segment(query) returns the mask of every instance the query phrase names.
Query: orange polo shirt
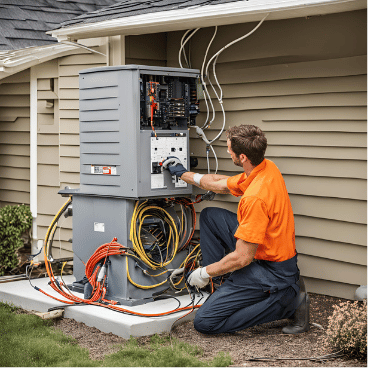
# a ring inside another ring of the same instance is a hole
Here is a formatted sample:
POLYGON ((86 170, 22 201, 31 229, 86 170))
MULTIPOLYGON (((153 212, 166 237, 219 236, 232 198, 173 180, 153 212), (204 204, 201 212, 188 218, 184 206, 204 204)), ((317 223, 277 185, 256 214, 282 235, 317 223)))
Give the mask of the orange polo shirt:
POLYGON ((270 160, 264 159, 261 163, 253 169, 249 176, 244 173, 228 178, 227 183, 230 192, 235 196, 241 196, 238 208, 237 216, 239 224, 238 228, 234 236, 247 242, 259 244, 254 259, 282 262, 289 259, 296 255, 295 244, 295 236, 294 217, 289 197, 284 180, 277 166, 270 160))

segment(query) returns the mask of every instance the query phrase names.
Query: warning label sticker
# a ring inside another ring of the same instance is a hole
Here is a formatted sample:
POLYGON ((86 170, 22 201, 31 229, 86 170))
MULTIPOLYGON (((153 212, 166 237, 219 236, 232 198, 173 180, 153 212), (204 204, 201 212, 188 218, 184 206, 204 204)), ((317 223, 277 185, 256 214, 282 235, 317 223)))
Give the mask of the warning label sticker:
POLYGON ((117 170, 116 166, 105 166, 91 165, 91 172, 92 174, 111 175, 117 175, 117 170))
POLYGON ((105 224, 103 223, 94 222, 94 231, 97 232, 105 232, 105 224))

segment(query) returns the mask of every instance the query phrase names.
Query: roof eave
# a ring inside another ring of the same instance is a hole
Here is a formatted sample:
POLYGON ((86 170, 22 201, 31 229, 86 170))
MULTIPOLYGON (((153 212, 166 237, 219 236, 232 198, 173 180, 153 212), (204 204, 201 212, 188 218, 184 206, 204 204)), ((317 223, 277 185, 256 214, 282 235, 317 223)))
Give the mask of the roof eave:
POLYGON ((33 47, 17 50, 13 50, 6 52, 0 52, 0 80, 31 67, 54 59, 60 57, 74 53, 80 53, 82 51, 74 46, 60 43, 54 43, 56 44, 45 46, 33 47))
POLYGON ((193 28, 197 28, 199 24, 203 27, 258 21, 269 13, 267 20, 285 19, 350 11, 364 9, 368 6, 366 0, 270 0, 264 0, 255 3, 240 1, 216 5, 199 6, 176 10, 172 10, 139 15, 91 23, 84 23, 73 26, 57 29, 47 33, 61 41, 71 39, 73 40, 117 35, 140 34, 174 31, 193 28))

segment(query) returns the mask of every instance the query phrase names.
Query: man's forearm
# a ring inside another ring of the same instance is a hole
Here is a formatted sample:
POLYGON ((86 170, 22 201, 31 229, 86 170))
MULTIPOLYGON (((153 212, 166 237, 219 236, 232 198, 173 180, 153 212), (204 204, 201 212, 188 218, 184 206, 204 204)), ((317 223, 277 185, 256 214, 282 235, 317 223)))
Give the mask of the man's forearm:
POLYGON ((250 264, 254 258, 258 245, 258 244, 249 243, 242 240, 238 238, 235 251, 228 254, 219 261, 206 266, 206 272, 212 277, 223 275, 227 273, 235 271, 240 269, 250 264))
POLYGON ((194 185, 202 189, 219 193, 227 194, 231 192, 227 189, 226 181, 228 176, 224 175, 214 174, 206 174, 202 177, 200 181, 200 185, 194 181, 194 177, 195 173, 193 172, 185 172, 181 177, 181 179, 189 184, 194 185))
POLYGON ((212 277, 223 275, 227 273, 235 271, 244 267, 251 263, 252 259, 250 259, 245 262, 241 262, 235 253, 236 252, 233 252, 228 254, 223 258, 219 261, 206 266, 206 270, 208 274, 212 277))

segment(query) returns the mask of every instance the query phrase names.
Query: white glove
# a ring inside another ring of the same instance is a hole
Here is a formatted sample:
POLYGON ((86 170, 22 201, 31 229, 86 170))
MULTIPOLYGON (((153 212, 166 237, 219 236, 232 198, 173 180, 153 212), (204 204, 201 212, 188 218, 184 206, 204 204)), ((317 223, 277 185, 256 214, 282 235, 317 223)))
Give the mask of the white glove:
POLYGON ((199 288, 203 288, 204 287, 209 283, 210 277, 208 273, 207 272, 205 267, 200 267, 195 270, 190 274, 188 278, 188 282, 191 286, 195 286, 199 288))

